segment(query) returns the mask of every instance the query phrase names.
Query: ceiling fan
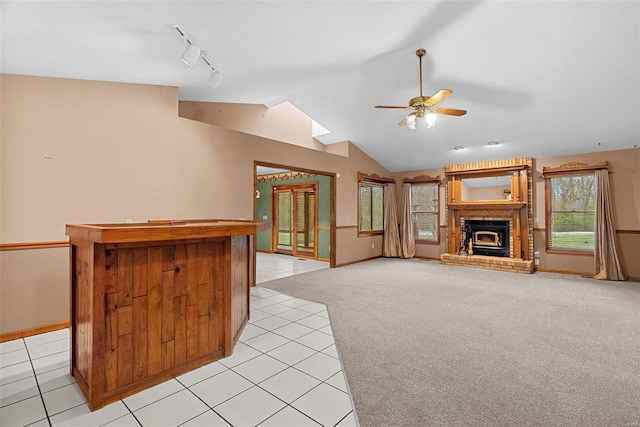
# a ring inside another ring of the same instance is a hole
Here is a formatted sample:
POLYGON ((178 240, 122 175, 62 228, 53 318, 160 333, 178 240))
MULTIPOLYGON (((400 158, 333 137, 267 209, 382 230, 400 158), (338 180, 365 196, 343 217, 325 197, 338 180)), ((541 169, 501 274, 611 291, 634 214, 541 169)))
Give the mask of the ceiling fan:
POLYGON ((391 106, 379 105, 374 108, 410 109, 416 110, 399 122, 400 127, 406 125, 411 129, 415 129, 417 120, 419 118, 425 117, 428 127, 432 127, 435 124, 436 118, 435 114, 441 114, 455 116, 461 116, 466 114, 466 110, 446 108, 438 108, 433 106, 449 96, 454 92, 448 89, 443 89, 439 91, 434 95, 430 97, 423 96, 422 71, 422 58, 426 53, 426 49, 418 49, 415 54, 419 57, 420 67, 420 96, 409 99, 409 106, 391 106))

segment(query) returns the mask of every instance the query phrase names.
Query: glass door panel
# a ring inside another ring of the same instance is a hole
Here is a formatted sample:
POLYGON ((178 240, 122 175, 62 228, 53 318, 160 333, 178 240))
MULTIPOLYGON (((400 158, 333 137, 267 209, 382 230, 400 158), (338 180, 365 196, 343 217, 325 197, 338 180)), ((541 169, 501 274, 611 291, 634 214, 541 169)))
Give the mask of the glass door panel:
POLYGON ((300 191, 294 191, 296 202, 296 245, 295 252, 299 254, 305 254, 313 256, 315 252, 315 192, 312 190, 302 190, 300 191))
POLYGON ((293 212, 292 195, 291 191, 279 192, 275 192, 277 205, 276 226, 277 233, 276 242, 276 251, 292 252, 292 237, 293 231, 292 222, 293 212))

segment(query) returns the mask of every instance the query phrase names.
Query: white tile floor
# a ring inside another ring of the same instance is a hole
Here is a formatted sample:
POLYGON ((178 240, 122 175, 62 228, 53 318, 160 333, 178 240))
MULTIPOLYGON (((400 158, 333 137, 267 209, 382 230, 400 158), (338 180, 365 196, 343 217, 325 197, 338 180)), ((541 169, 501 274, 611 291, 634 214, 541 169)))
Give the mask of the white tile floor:
MULTIPOLYGON (((275 426, 359 426, 330 325, 330 318, 325 305, 295 298, 256 286, 251 293, 251 317, 232 355, 92 412, 69 372, 69 330, 60 330, 0 344, 0 423, 3 427, 26 426, 275 426)), ((259 253, 257 271, 258 283, 300 273, 329 267, 327 263, 259 253)))
POLYGON ((256 280, 258 284, 268 281, 306 272, 314 271, 325 268, 329 268, 329 263, 325 262, 279 254, 270 254, 258 252, 257 254, 256 280))

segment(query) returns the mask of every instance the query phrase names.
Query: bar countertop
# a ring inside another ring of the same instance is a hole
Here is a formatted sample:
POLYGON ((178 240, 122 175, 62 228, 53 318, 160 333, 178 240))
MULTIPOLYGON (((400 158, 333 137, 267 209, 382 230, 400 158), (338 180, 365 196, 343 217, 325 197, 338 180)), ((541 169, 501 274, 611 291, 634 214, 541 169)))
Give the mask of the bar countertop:
POLYGON ((229 219, 191 219, 187 220, 151 220, 145 223, 92 224, 66 224, 66 233, 70 238, 97 243, 127 243, 143 241, 155 241, 204 238, 240 235, 252 235, 271 227, 271 221, 260 221, 229 219))

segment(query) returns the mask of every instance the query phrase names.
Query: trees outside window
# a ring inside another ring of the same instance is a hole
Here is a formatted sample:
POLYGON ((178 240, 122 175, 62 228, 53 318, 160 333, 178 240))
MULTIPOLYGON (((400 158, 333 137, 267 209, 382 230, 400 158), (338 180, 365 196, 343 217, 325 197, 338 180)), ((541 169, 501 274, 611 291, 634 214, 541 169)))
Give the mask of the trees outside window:
POLYGON ((438 183, 416 183, 411 185, 411 215, 415 242, 439 243, 439 188, 438 183))
POLYGON ((383 205, 384 186, 380 184, 369 182, 359 182, 359 215, 358 228, 359 234, 383 234, 383 218, 384 214, 383 205))
POLYGON ((594 174, 590 174, 549 177, 546 188, 547 194, 547 237, 548 249, 553 250, 593 252, 595 239, 595 211, 596 189, 594 174))

